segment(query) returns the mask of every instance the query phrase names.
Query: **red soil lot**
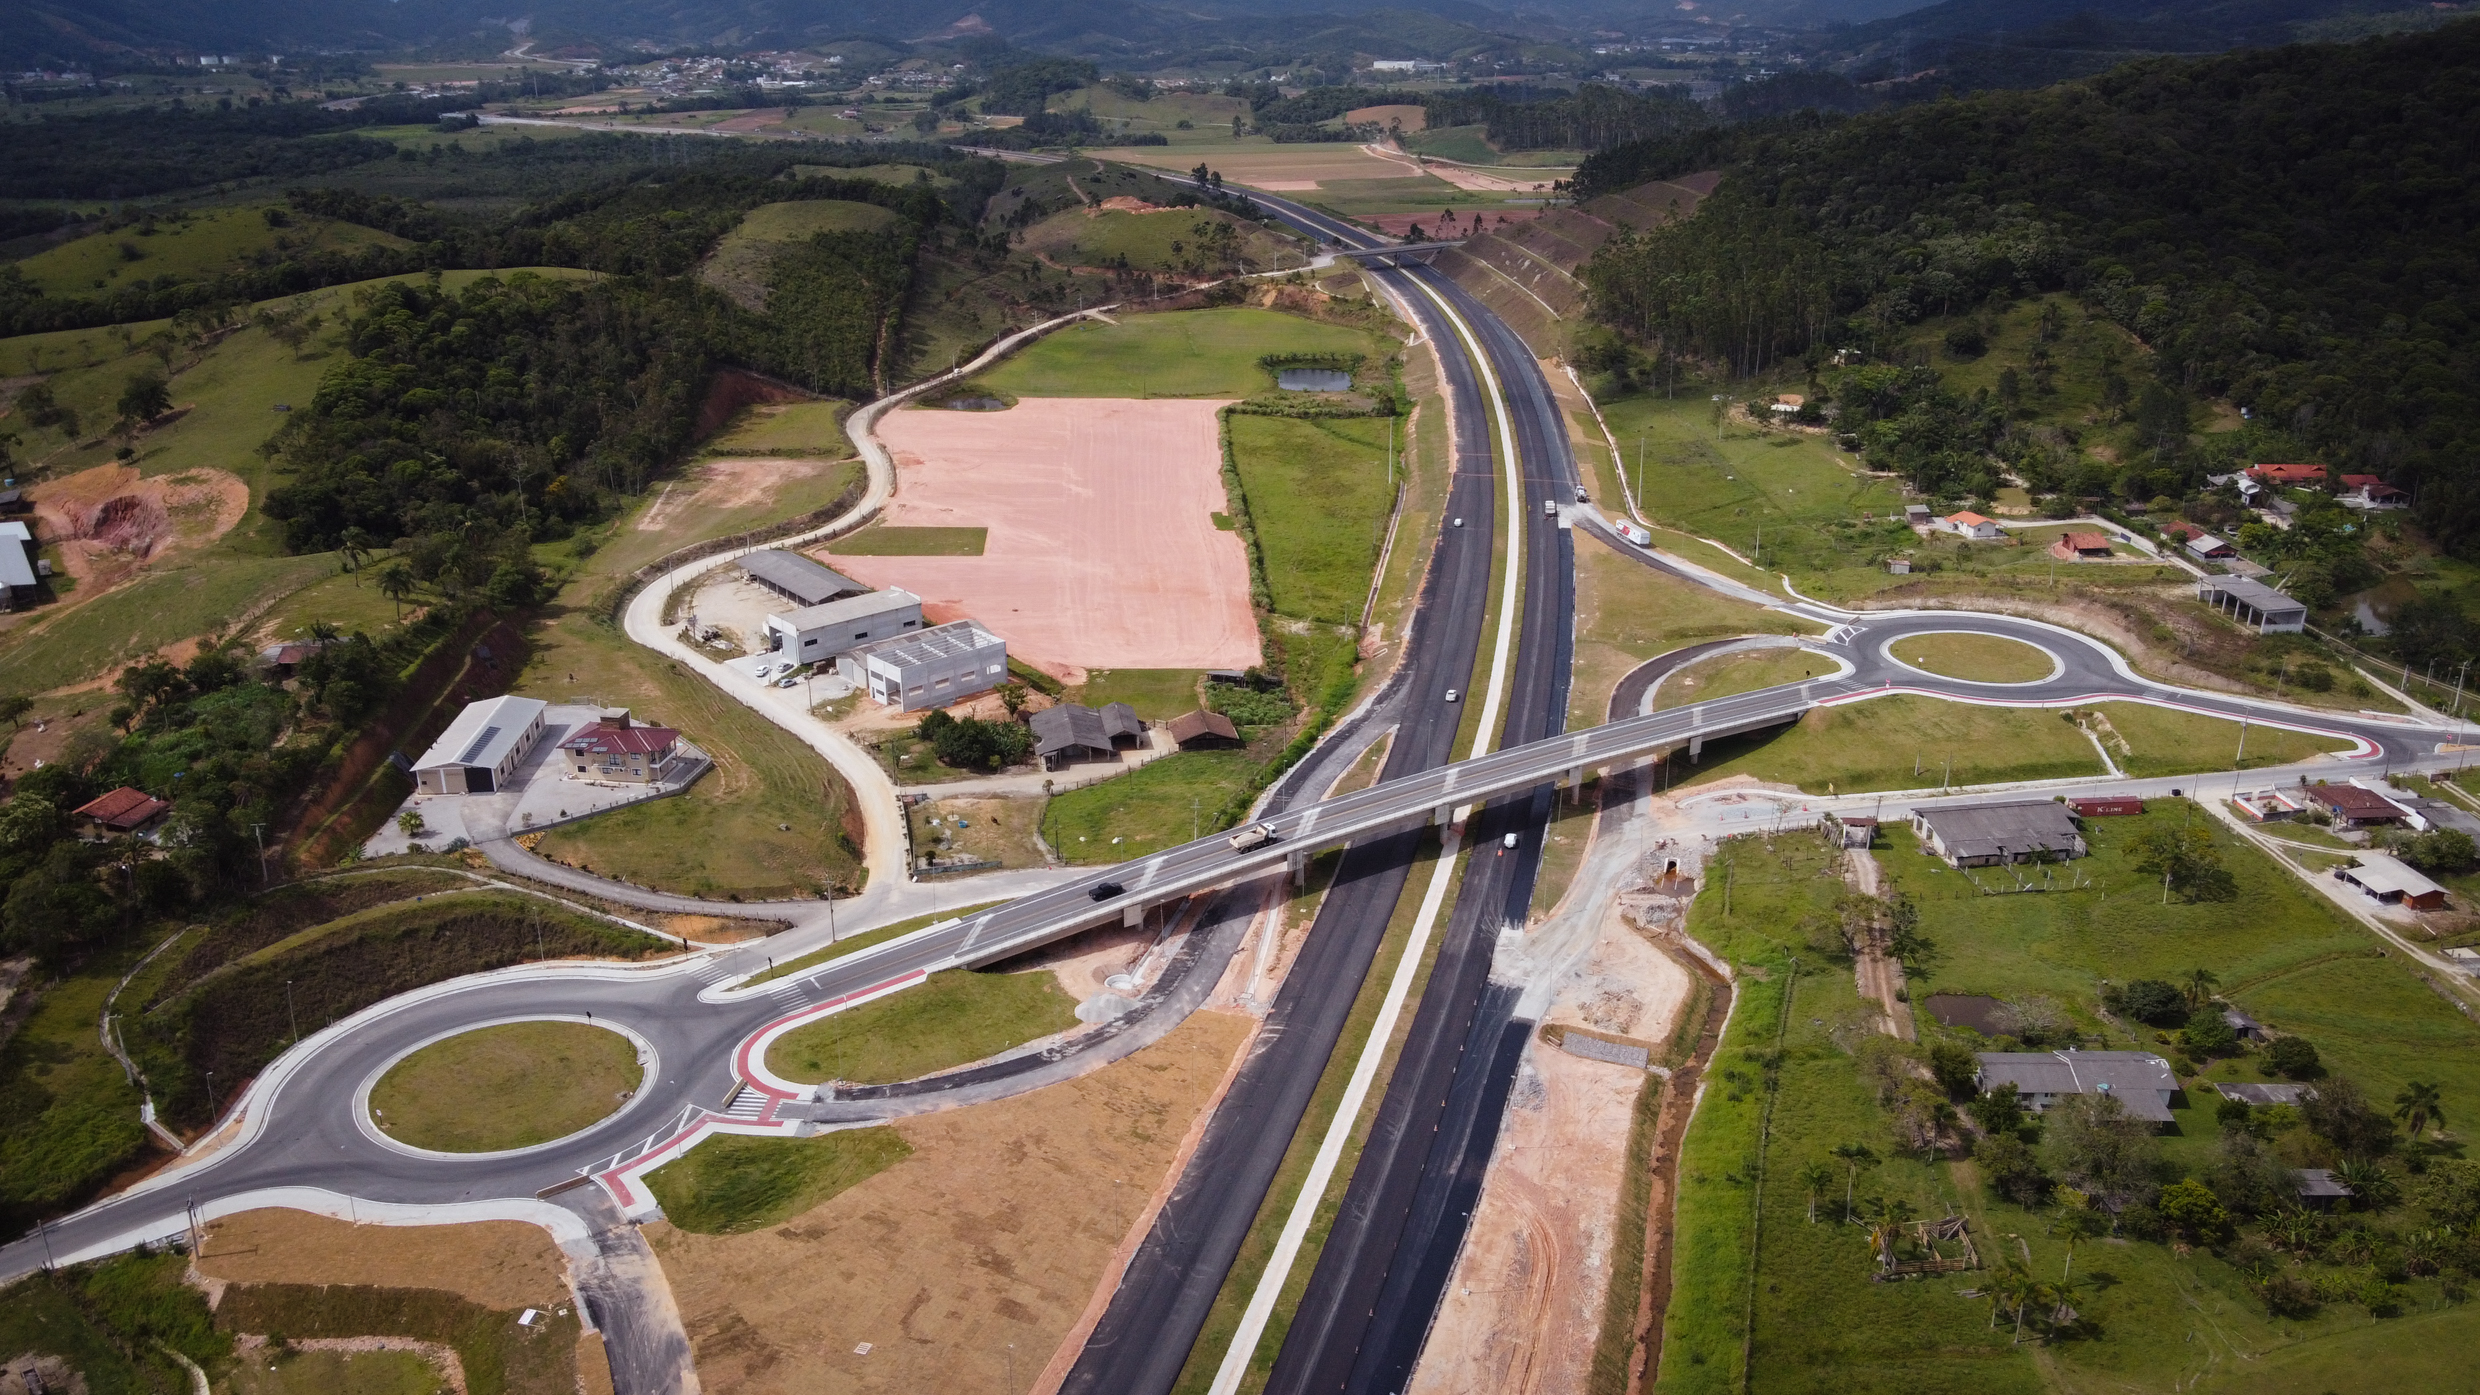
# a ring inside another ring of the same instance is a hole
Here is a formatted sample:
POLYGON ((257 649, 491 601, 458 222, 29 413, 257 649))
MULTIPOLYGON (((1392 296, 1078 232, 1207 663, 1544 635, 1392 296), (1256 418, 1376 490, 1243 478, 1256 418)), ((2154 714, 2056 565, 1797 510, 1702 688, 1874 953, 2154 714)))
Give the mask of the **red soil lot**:
POLYGON ((1228 508, 1221 480, 1216 401, 1028 397, 1004 412, 913 410, 891 413, 877 429, 897 461, 897 491, 884 516, 891 527, 986 527, 983 556, 828 556, 828 565, 877 587, 900 586, 923 597, 934 622, 970 616, 1007 641, 1011 654, 1073 683, 1089 668, 1245 668, 1261 661, 1260 640, 1250 602, 1246 553, 1238 534, 1216 529, 1210 515, 1228 508))

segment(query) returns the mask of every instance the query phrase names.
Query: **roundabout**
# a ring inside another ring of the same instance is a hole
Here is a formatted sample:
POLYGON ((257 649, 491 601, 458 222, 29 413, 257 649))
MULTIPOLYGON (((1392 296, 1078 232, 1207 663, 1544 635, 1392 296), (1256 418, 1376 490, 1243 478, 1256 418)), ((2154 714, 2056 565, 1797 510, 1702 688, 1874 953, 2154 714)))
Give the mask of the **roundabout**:
POLYGON ((1942 629, 1911 631, 1887 642, 1880 652, 1897 666, 1946 681, 1992 686, 2024 686, 2050 682, 2067 672, 2065 660, 2045 647, 2024 638, 1978 630, 1942 629))
POLYGON ((391 1149, 421 1157, 472 1160, 515 1157, 553 1146, 628 1109, 658 1064, 652 1045, 622 1026, 580 1017, 559 1016, 502 1020, 465 1027, 412 1046, 373 1072, 357 1093, 356 1116, 366 1136, 391 1149))

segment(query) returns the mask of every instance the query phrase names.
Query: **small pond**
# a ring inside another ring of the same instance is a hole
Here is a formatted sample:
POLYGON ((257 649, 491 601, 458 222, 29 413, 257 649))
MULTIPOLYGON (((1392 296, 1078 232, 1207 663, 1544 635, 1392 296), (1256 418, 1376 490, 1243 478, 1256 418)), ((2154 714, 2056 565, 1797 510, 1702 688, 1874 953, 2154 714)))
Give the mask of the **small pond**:
POLYGON ((1007 409, 1008 404, 1002 399, 985 396, 963 396, 947 399, 938 405, 948 410, 969 411, 999 411, 1007 409))
POLYGON ((1996 1017, 2005 1005, 2002 1000, 1991 996, 1938 993, 1928 997, 1923 1004, 1941 1025, 1952 1027, 1968 1027, 1986 1036, 1994 1037, 2002 1034, 1996 1017))
POLYGON ((1330 392, 1337 393, 1349 391, 1352 385, 1351 374, 1343 370, 1327 368, 1286 368, 1279 371, 1278 378, 1280 389, 1287 391, 1330 392))

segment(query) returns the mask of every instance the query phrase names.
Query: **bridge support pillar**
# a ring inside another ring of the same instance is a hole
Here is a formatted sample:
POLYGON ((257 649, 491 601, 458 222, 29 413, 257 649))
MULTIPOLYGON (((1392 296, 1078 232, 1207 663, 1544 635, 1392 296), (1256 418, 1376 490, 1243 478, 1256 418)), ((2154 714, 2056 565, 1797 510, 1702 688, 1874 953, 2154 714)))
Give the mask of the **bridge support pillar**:
POLYGON ((1445 804, 1440 804, 1433 812, 1431 821, 1433 826, 1444 827, 1452 821, 1452 806, 1445 804))
POLYGON ((1579 766, 1570 770, 1566 777, 1568 783, 1570 803, 1581 802, 1585 772, 1583 767, 1579 766))
POLYGON ((1687 749, 1688 755, 1692 763, 1700 761, 1704 739, 1702 735, 1691 737, 1687 749))
POLYGON ((1305 887, 1306 875, 1307 855, 1305 851, 1294 851, 1287 858, 1288 869, 1294 887, 1305 887))
POLYGON ((1137 928, 1143 924, 1145 913, 1145 906, 1139 902, 1131 902, 1123 909, 1123 925, 1129 928, 1137 928))

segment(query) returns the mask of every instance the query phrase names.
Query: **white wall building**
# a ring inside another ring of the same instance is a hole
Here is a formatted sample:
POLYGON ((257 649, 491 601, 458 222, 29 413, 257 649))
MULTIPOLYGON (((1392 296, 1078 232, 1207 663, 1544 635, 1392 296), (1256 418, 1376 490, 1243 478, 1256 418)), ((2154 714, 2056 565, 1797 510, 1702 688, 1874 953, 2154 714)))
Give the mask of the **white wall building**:
POLYGON ((1008 676, 1005 642, 972 620, 960 620, 861 645, 836 657, 837 675, 866 690, 875 701, 907 712, 945 706, 998 685, 1008 676))
POLYGON ((541 700, 507 695, 469 704, 413 767, 418 789, 425 794, 481 794, 503 789, 525 756, 544 733, 547 704, 541 700))
POLYGON ((897 587, 769 615, 765 622, 775 653, 798 662, 821 662, 862 644, 922 630, 924 622, 921 598, 897 587))

